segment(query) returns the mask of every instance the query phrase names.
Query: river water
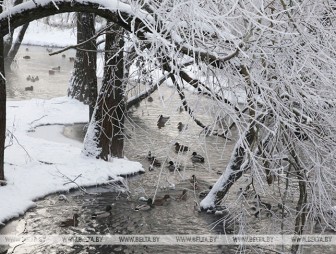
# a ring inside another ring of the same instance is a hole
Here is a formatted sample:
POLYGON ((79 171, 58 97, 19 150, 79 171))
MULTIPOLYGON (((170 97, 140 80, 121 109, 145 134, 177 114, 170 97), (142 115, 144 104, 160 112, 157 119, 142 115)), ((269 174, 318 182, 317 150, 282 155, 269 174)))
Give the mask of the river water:
MULTIPOLYGON (((88 188, 86 193, 79 191, 66 192, 67 201, 59 200, 59 193, 44 198, 36 202, 36 207, 31 209, 22 217, 12 221, 0 230, 0 234, 12 234, 16 233, 48 235, 55 234, 149 234, 157 235, 172 234, 210 234, 237 233, 240 228, 234 225, 223 227, 221 215, 198 213, 196 204, 200 202, 199 193, 204 190, 208 190, 225 168, 229 159, 234 143, 215 136, 206 137, 186 113, 179 110, 181 105, 179 98, 175 90, 164 86, 152 95, 153 101, 143 101, 127 113, 125 129, 125 155, 128 159, 141 162, 146 170, 145 174, 125 178, 125 183, 129 192, 125 192, 116 184, 88 188), (140 203, 139 198, 156 196, 161 197, 168 193, 172 198, 166 206, 155 208, 149 211, 135 212, 134 208, 140 203), (58 223, 63 220, 65 214, 70 217, 76 212, 80 215, 78 227, 60 228, 58 223), (96 220, 91 219, 92 213, 103 210, 106 205, 112 205, 112 217, 96 220), (160 167, 148 172, 149 163, 147 159, 148 150, 164 164, 160 167), (193 164, 190 159, 193 150, 205 157, 205 164, 193 164), (188 146, 192 151, 177 154, 174 149, 175 141, 188 146), (157 122, 160 114, 171 117, 164 128, 158 128, 157 122), (183 170, 172 172, 168 171, 167 164, 171 159, 183 170), (192 175, 196 175, 199 183, 197 191, 194 189, 189 180, 192 175), (186 201, 175 200, 186 188, 188 197, 186 201), (180 132, 177 128, 179 121, 188 126, 184 131, 180 132)), ((71 51, 50 57, 45 47, 22 47, 11 70, 7 69, 7 95, 9 100, 20 100, 34 98, 42 98, 47 99, 59 96, 65 96, 73 64, 68 57, 74 57, 75 52, 71 51), (48 70, 59 66, 60 70, 51 75, 48 70), (38 81, 27 80, 28 75, 40 77, 38 81), (26 87, 33 86, 33 91, 26 91, 26 87), (22 58, 29 55, 30 59, 22 58)), ((111 245, 97 246, 76 246, 44 245, 30 246, 16 243, 5 248, 10 253, 155 253, 236 253, 240 249, 236 246, 214 245, 189 245, 159 246, 141 245, 115 246, 111 245)), ((43 138, 57 142, 70 143, 81 148, 87 124, 75 124, 64 126, 41 126, 29 135, 43 138)), ((216 108, 212 101, 186 93, 187 99, 196 114, 198 119, 207 124, 211 124, 217 113, 216 108)), ((274 219, 266 217, 256 220, 249 214, 248 220, 254 231, 263 234, 280 232, 274 219)), ((332 247, 306 248, 305 253, 335 253, 332 247)), ((239 183, 230 192, 227 201, 234 204, 239 183)), ((252 248, 247 251, 253 253, 273 253, 264 249, 252 248)), ((239 181, 246 185, 244 177, 239 181)))
MULTIPOLYGON (((23 228, 25 234, 185 234, 206 234, 223 233, 223 228, 220 222, 216 228, 214 224, 220 217, 204 213, 199 213, 195 207, 200 201, 198 193, 209 188, 215 181, 218 176, 218 172, 222 171, 227 162, 229 153, 225 153, 225 145, 229 150, 232 145, 225 143, 224 139, 216 137, 203 137, 200 133, 201 129, 190 120, 185 112, 179 112, 180 104, 179 99, 174 89, 163 87, 158 91, 154 93, 152 102, 144 101, 138 106, 131 109, 127 116, 126 130, 125 155, 129 159, 141 162, 146 170, 149 166, 147 155, 149 150, 162 162, 163 166, 145 174, 126 178, 127 186, 130 192, 121 192, 119 187, 109 185, 89 188, 91 194, 75 191, 66 194, 68 202, 60 201, 56 193, 36 202, 37 206, 26 213, 22 218, 11 222, 1 230, 1 234, 14 232, 23 228), (135 212, 134 207, 139 204, 139 197, 151 197, 155 194, 159 197, 168 194, 172 197, 168 205, 156 208, 149 211, 135 212), (75 228, 60 228, 59 224, 65 213, 70 215, 75 212, 80 213, 79 226, 75 228), (98 210, 102 210, 108 204, 112 205, 112 216, 106 219, 96 221, 91 219, 91 214, 98 210), (205 156, 205 164, 195 164, 191 162, 190 157, 193 150, 205 156), (190 146, 192 150, 187 153, 175 153, 174 146, 175 142, 190 146), (159 129, 156 124, 159 114, 171 117, 165 127, 159 129), (184 170, 171 172, 166 168, 169 160, 173 161, 184 170), (199 183, 198 190, 195 190, 189 180, 192 175, 196 175, 199 183), (176 198, 181 194, 183 189, 187 190, 187 201, 177 201, 176 198), (187 125, 187 129, 181 132, 176 128, 180 121, 187 125)), ((46 48, 29 46, 22 47, 18 54, 16 62, 7 71, 7 95, 9 100, 20 100, 34 98, 49 98, 66 95, 68 83, 73 65, 69 58, 74 56, 76 52, 72 51, 53 56, 49 56, 46 48), (48 70, 59 66, 60 70, 51 75, 48 70), (38 81, 32 82, 28 77, 39 77, 38 81), (33 91, 26 91, 29 86, 33 86, 33 91), (30 59, 23 58, 28 55, 30 59)), ((10 253, 154 253, 158 251, 165 253, 212 253, 233 252, 236 247, 220 246, 108 246, 28 246, 24 244, 13 244, 9 249, 10 253)), ((38 128, 30 135, 40 137, 58 142, 66 142, 78 146, 82 146, 85 123, 65 126, 43 126, 38 128)), ((197 110, 201 120, 209 122, 211 118, 206 113, 214 110, 206 106, 202 107, 198 105, 211 105, 206 103, 201 103, 197 97, 187 95, 193 107, 197 110)))

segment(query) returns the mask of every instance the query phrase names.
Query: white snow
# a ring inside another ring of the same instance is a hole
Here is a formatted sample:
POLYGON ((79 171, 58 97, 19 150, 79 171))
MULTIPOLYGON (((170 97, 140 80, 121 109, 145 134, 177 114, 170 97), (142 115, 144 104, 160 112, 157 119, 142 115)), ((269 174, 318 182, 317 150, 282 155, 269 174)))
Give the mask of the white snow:
MULTIPOLYGON (((108 178, 111 177, 116 180, 120 179, 119 175, 130 174, 143 171, 142 165, 137 162, 114 158, 109 162, 86 157, 81 152, 81 148, 75 145, 66 143, 55 142, 40 138, 29 136, 29 130, 34 130, 36 126, 51 124, 69 124, 88 121, 88 107, 77 101, 66 97, 61 97, 48 100, 34 99, 26 101, 7 101, 7 129, 15 135, 12 145, 6 148, 5 153, 5 177, 7 181, 7 185, 0 188, 0 223, 22 214, 29 208, 35 205, 34 200, 54 192, 63 191, 67 191, 72 188, 76 188, 75 183, 65 184, 70 181, 61 174, 73 179, 81 175, 75 182, 82 186, 90 186, 109 182, 108 178), (40 162, 53 163, 50 165, 40 162)), ((6 146, 11 141, 8 136, 6 140, 6 146)))
MULTIPOLYGON (((31 21, 23 39, 22 44, 29 45, 45 46, 52 47, 64 47, 77 44, 76 29, 72 28, 62 28, 62 29, 51 27, 46 24, 41 20, 31 21)), ((16 29, 14 33, 14 40, 17 38, 17 34, 20 29, 16 29)))

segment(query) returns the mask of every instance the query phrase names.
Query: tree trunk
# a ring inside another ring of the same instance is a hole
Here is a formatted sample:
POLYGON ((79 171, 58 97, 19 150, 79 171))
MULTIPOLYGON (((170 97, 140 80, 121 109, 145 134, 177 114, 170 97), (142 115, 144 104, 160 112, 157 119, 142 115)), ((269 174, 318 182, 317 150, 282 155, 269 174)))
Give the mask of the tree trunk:
POLYGON ((29 25, 29 23, 25 23, 21 28, 18 34, 18 36, 15 42, 11 46, 7 54, 5 52, 6 60, 6 66, 11 66, 12 63, 20 47, 25 34, 27 29, 29 25))
POLYGON ((111 30, 106 34, 105 51, 105 62, 103 84, 98 97, 94 112, 87 135, 86 135, 84 147, 84 154, 89 155, 94 155, 98 158, 101 158, 108 161, 108 155, 123 158, 123 150, 124 144, 123 133, 125 104, 124 97, 124 72, 123 53, 122 49, 124 44, 122 30, 116 26, 112 26, 111 30))
MULTIPOLYGON (((6 84, 4 66, 4 47, 3 36, 0 36, 0 180, 4 180, 4 150, 5 146, 6 128, 6 84)), ((2 8, 0 5, 0 13, 2 12, 2 8)))
MULTIPOLYGON (((91 120, 91 118, 96 101, 97 97, 97 88, 96 65, 97 51, 96 43, 96 39, 93 39, 78 48, 76 52, 76 59, 74 65, 74 70, 71 77, 68 92, 68 96, 76 99, 90 106, 90 110, 89 116, 91 120)), ((81 43, 91 38, 95 33, 95 29, 94 25, 95 21, 95 15, 87 13, 77 13, 77 43, 81 43)))
POLYGON ((243 144, 245 139, 245 145, 251 146, 256 137, 256 133, 255 133, 253 124, 251 124, 248 131, 244 135, 241 139, 241 143, 236 145, 234 152, 224 174, 219 178, 209 193, 201 202, 201 208, 204 209, 214 207, 219 204, 231 187, 243 174, 248 168, 247 166, 246 149, 243 144))

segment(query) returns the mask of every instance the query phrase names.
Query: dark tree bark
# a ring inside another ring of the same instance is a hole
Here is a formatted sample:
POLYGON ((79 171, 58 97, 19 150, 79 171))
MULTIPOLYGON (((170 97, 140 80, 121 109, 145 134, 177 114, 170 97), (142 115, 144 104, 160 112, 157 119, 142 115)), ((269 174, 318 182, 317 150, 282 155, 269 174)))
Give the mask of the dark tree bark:
MULTIPOLYGON (((3 36, 0 36, 0 180, 4 180, 4 149, 5 145, 6 129, 6 84, 4 66, 4 49, 3 36)), ((0 14, 2 11, 2 5, 0 5, 0 14)))
MULTIPOLYGON (((18 51, 25 33, 29 25, 29 23, 27 23, 22 26, 17 39, 13 45, 13 37, 14 31, 12 31, 6 36, 7 38, 4 42, 4 53, 6 65, 9 66, 11 65, 18 51)), ((15 6, 20 4, 24 1, 22 0, 15 0, 13 4, 15 6)))
POLYGON ((97 97, 97 88, 96 65, 97 52, 96 39, 88 40, 93 37, 95 33, 95 29, 94 25, 95 21, 95 15, 87 13, 77 13, 77 42, 78 44, 83 42, 89 40, 88 42, 84 44, 77 48, 76 55, 76 59, 74 65, 74 70, 71 77, 68 92, 68 96, 76 99, 88 105, 90 109, 89 117, 91 118, 96 101, 97 97))
POLYGON ((25 23, 21 28, 18 34, 18 36, 16 40, 9 50, 7 54, 5 54, 6 58, 6 65, 9 66, 11 65, 20 47, 26 31, 29 25, 29 23, 25 23))
POLYGON ((97 158, 101 158, 108 161, 108 155, 112 156, 122 158, 123 154, 124 141, 123 136, 125 104, 124 95, 124 75, 123 50, 124 43, 122 30, 117 25, 113 25, 106 35, 105 50, 105 62, 103 83, 97 101, 91 123, 94 135, 93 136, 87 135, 87 138, 93 138, 96 147, 92 147, 92 142, 86 140, 84 146, 84 153, 90 155, 91 151, 98 151, 97 158))

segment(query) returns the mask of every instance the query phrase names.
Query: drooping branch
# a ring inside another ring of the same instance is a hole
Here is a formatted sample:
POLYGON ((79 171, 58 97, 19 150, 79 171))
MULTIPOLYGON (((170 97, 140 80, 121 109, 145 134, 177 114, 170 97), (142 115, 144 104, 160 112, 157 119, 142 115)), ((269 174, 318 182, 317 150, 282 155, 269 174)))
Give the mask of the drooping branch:
POLYGON ((56 51, 52 52, 49 54, 50 56, 62 53, 70 49, 78 49, 79 47, 84 45, 93 40, 98 38, 100 36, 104 34, 106 30, 111 29, 109 28, 113 25, 109 25, 105 27, 98 31, 95 35, 88 39, 80 43, 73 45, 68 46, 63 48, 63 49, 56 51))
POLYGON ((167 79, 171 77, 171 75, 167 75, 169 76, 164 76, 159 79, 156 83, 147 90, 146 90, 138 95, 138 96, 132 98, 127 101, 127 110, 129 109, 136 104, 140 102, 151 95, 153 93, 158 89, 158 87, 162 85, 167 79))
POLYGON ((47 1, 43 0, 35 0, 20 4, 0 14, 0 34, 5 35, 13 29, 37 19, 43 18, 48 16, 66 12, 73 12, 94 13, 122 27, 126 30, 137 36, 139 40, 148 41, 155 33, 155 37, 159 36, 161 41, 171 41, 171 49, 207 63, 217 68, 222 68, 222 63, 230 60, 239 53, 241 45, 236 48, 234 52, 224 57, 213 54, 207 49, 197 49, 187 45, 183 45, 179 42, 181 38, 173 39, 177 36, 172 36, 171 31, 162 31, 162 21, 156 19, 144 10, 140 12, 135 13, 130 5, 117 0, 108 2, 104 0, 89 0, 84 2, 79 0, 66 1, 60 0, 51 0, 47 1))

